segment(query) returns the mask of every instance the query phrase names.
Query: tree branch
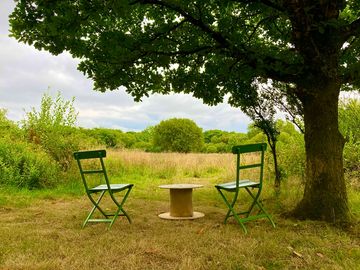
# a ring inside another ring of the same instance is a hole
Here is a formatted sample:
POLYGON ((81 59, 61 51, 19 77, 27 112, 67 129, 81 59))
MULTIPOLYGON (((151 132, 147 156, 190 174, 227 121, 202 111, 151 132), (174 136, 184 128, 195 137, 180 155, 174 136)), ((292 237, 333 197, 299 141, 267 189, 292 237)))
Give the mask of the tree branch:
MULTIPOLYGON (((235 58, 254 69, 259 69, 263 70, 263 73, 275 80, 287 82, 295 82, 298 78, 297 74, 292 74, 288 72, 280 72, 270 67, 273 66, 283 66, 285 71, 287 68, 289 71, 290 64, 280 59, 275 58, 269 55, 260 55, 248 48, 243 44, 232 44, 231 40, 228 40, 222 33, 215 30, 198 18, 191 14, 178 4, 164 0, 136 0, 131 4, 139 4, 160 6, 176 12, 180 15, 185 18, 186 21, 197 27, 211 38, 217 43, 216 49, 223 49, 222 54, 235 58)), ((237 0, 243 3, 247 2, 252 3, 258 2, 273 3, 266 0, 237 0)), ((182 52, 172 52, 174 53, 167 52, 168 54, 177 55, 182 54, 182 52)), ((189 54, 190 51, 185 51, 183 54, 189 54)), ((196 53, 197 48, 192 52, 196 53)))
POLYGON ((261 0, 258 2, 260 2, 265 5, 271 8, 275 9, 279 11, 283 12, 286 10, 282 7, 284 6, 278 5, 278 4, 268 0, 261 0))
POLYGON ((147 53, 160 55, 171 56, 175 56, 182 55, 184 56, 189 55, 196 54, 203 51, 205 52, 212 51, 217 49, 221 49, 221 47, 211 46, 201 46, 203 47, 198 47, 191 50, 175 51, 153 51, 147 50, 147 53))
POLYGON ((345 27, 344 26, 342 34, 343 40, 343 42, 347 41, 351 36, 358 37, 360 37, 360 18, 358 18, 351 23, 345 27))
POLYGON ((173 31, 175 30, 185 23, 188 20, 184 19, 186 20, 183 20, 176 24, 170 27, 165 31, 161 32, 157 32, 151 37, 150 38, 151 41, 153 41, 162 36, 168 34, 173 31))
POLYGON ((274 1, 266 0, 234 0, 233 2, 248 4, 255 3, 260 3, 268 7, 276 10, 281 12, 285 12, 286 10, 282 5, 272 2, 274 1))
POLYGON ((255 26, 253 30, 248 39, 248 41, 250 41, 256 32, 264 22, 273 20, 279 17, 277 16, 269 16, 271 17, 267 17, 259 21, 255 26))
POLYGON ((340 77, 341 79, 342 84, 351 84, 356 83, 360 81, 360 63, 358 62, 357 62, 348 67, 347 68, 343 75, 340 77))
POLYGON ((230 43, 229 42, 221 33, 216 31, 212 29, 202 21, 201 20, 196 18, 187 12, 178 5, 164 1, 158 0, 139 0, 138 3, 147 4, 152 4, 169 8, 170 9, 177 12, 189 21, 189 22, 198 27, 206 33, 210 35, 213 39, 224 47, 230 47, 230 43))

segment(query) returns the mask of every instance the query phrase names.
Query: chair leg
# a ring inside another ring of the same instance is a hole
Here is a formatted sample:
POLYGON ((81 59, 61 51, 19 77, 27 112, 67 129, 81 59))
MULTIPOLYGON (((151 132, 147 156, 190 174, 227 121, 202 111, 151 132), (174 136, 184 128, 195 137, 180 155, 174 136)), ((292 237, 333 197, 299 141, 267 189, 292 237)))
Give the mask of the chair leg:
MULTIPOLYGON (((248 213, 247 217, 249 216, 251 211, 256 204, 259 207, 260 211, 261 214, 262 212, 265 216, 270 222, 274 228, 276 227, 274 222, 271 217, 267 212, 258 199, 259 199, 261 191, 261 189, 259 189, 255 197, 247 187, 246 190, 251 197, 253 198, 253 202, 249 209, 249 213, 248 213)), ((259 215, 258 213, 257 215, 259 215)))
POLYGON ((231 203, 228 200, 220 189, 217 189, 223 199, 229 210, 228 211, 225 218, 224 223, 225 225, 227 221, 227 220, 230 216, 234 216, 235 219, 239 224, 242 228, 245 234, 247 234, 247 230, 245 224, 243 223, 260 218, 267 218, 270 222, 274 228, 276 227, 274 222, 271 217, 267 212, 259 201, 260 193, 261 193, 261 189, 259 189, 255 196, 248 188, 245 188, 249 195, 252 197, 253 201, 248 209, 248 211, 244 212, 238 213, 235 211, 234 206, 236 202, 238 193, 236 192, 233 199, 231 203), (258 214, 250 216, 250 214, 256 204, 259 207, 260 211, 258 214), (244 218, 240 218, 239 215, 241 214, 246 215, 244 218))
POLYGON ((91 217, 97 208, 107 219, 107 216, 105 212, 100 208, 99 204, 105 193, 105 191, 102 191, 98 199, 95 201, 89 193, 88 196, 90 200, 93 204, 94 205, 92 209, 85 220, 82 226, 83 229, 89 221, 91 217))
POLYGON ((111 192, 110 191, 110 196, 113 201, 117 206, 118 208, 114 215, 114 216, 109 226, 110 229, 119 215, 121 211, 122 213, 122 215, 126 217, 129 223, 131 223, 131 220, 129 216, 123 208, 123 206, 132 188, 133 187, 129 187, 128 189, 127 187, 127 191, 122 200, 121 203, 118 202, 115 197, 113 193, 111 192))
POLYGON ((225 196, 221 191, 220 189, 217 189, 223 199, 229 210, 228 211, 224 221, 224 224, 226 224, 228 218, 232 215, 229 214, 232 213, 235 219, 239 224, 242 228, 245 234, 247 234, 247 230, 245 226, 242 222, 241 219, 236 212, 234 208, 235 203, 237 199, 237 193, 235 194, 231 204, 229 202, 225 196))
POLYGON ((248 189, 250 188, 245 187, 247 188, 245 188, 249 195, 252 197, 253 201, 248 210, 247 213, 246 217, 248 217, 250 214, 254 206, 255 206, 258 199, 260 195, 261 191, 261 189, 258 189, 258 191, 256 195, 254 196, 250 190, 248 189))

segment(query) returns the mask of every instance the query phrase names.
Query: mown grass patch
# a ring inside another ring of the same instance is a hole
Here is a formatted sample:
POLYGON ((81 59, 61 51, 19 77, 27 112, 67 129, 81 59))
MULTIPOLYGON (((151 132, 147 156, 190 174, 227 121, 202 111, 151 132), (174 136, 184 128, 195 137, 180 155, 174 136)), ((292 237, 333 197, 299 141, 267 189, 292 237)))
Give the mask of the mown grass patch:
MULTIPOLYGON (((301 197, 302 188, 300 179, 289 179, 283 183, 281 194, 277 196, 273 191, 271 181, 265 181, 263 202, 268 211, 273 214, 277 226, 274 230, 267 220, 260 220, 248 223, 248 234, 244 235, 240 226, 230 219, 227 225, 222 224, 226 211, 226 207, 214 188, 214 184, 233 177, 233 155, 175 154, 155 154, 117 151, 108 153, 107 166, 113 181, 130 182, 136 184, 125 206, 133 221, 130 225, 125 218, 118 218, 111 230, 106 230, 106 224, 97 224, 81 229, 82 224, 91 206, 84 193, 80 178, 73 171, 56 189, 40 190, 20 190, 13 188, 0 188, 0 269, 256 269, 357 269, 360 263, 359 216, 360 195, 358 191, 349 185, 349 199, 354 218, 353 226, 345 230, 322 222, 292 220, 283 218, 281 214, 294 206, 301 197), (205 213, 205 217, 191 221, 171 221, 159 219, 158 214, 169 210, 169 192, 157 186, 170 183, 191 183, 204 184, 203 188, 194 190, 193 197, 194 210, 205 213), (161 179, 160 175, 164 170, 168 170, 161 179), (134 168, 144 167, 140 173, 134 168)), ((245 192, 241 197, 242 204, 247 201, 245 192)), ((109 202, 105 201, 106 208, 113 207, 109 202)), ((268 173, 264 179, 269 179, 268 173)))
MULTIPOLYGON (((260 220, 248 224, 249 233, 245 236, 240 228, 233 220, 226 225, 222 224, 225 212, 224 207, 212 206, 197 198, 194 192, 194 208, 205 213, 206 217, 192 221, 168 221, 157 218, 158 214, 168 210, 168 201, 167 194, 160 200, 137 199, 134 193, 125 206, 134 221, 130 224, 123 218, 119 218, 111 230, 107 230, 105 224, 90 225, 81 230, 81 225, 90 207, 87 197, 78 197, 49 199, 37 198, 25 207, 1 207, 0 233, 2 237, 0 248, 0 269, 7 269, 357 269, 360 262, 359 251, 359 240, 354 234, 336 228, 322 222, 298 221, 286 220, 275 214, 277 228, 273 229, 267 220, 260 220)), ((18 199, 19 194, 13 198, 18 199)))

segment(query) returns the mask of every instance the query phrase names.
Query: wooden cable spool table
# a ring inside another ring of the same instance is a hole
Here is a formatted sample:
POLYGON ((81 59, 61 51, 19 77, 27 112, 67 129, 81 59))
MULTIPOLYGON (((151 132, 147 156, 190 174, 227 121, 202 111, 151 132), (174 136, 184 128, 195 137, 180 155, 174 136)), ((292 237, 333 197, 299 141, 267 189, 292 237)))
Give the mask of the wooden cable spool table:
POLYGON ((192 200, 192 192, 194 188, 198 188, 203 187, 203 185, 195 184, 171 184, 167 185, 162 185, 158 187, 170 190, 170 212, 163 213, 159 214, 159 217, 165 219, 180 220, 195 219, 199 218, 204 217, 204 213, 193 211, 192 200))

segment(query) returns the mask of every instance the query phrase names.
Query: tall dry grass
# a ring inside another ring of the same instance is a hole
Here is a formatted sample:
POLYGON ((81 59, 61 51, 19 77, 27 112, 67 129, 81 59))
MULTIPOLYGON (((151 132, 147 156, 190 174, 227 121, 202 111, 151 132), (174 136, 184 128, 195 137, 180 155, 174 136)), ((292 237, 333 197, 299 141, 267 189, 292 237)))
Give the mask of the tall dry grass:
MULTIPOLYGON (((234 180, 236 172, 235 166, 236 164, 236 156, 232 154, 220 154, 216 153, 212 154, 194 153, 149 153, 140 151, 120 150, 110 150, 108 153, 109 172, 117 176, 124 174, 138 175, 143 176, 156 177, 160 179, 175 180, 176 177, 179 180, 186 178, 192 179, 196 178, 221 179, 227 179, 234 180)), ((252 162, 256 159, 259 159, 257 155, 247 155, 242 161, 242 163, 252 162)), ((256 170, 244 172, 244 177, 256 177, 256 170)), ((270 170, 265 170, 265 178, 271 178, 270 170)))
MULTIPOLYGON (((195 153, 149 153, 140 151, 122 150, 109 150, 106 161, 109 174, 113 177, 114 181, 129 182, 134 183, 137 187, 134 191, 144 198, 149 197, 156 199, 160 198, 163 191, 159 191, 158 186, 163 184, 182 183, 187 183, 200 184, 204 185, 203 189, 197 191, 199 200, 200 199, 217 201, 218 197, 214 185, 220 183, 234 181, 236 173, 236 155, 230 154, 221 154, 215 153, 211 154, 195 153)), ((259 169, 251 169, 245 171, 242 175, 243 178, 256 180, 259 174, 259 169)), ((259 155, 250 155, 244 155, 243 163, 252 162, 259 159, 259 155)), ((265 185, 271 187, 272 183, 270 179, 271 171, 265 168, 265 185)))
POLYGON ((192 178, 212 176, 216 175, 222 177, 230 176, 233 171, 234 173, 234 164, 233 155, 229 154, 212 154, 190 153, 186 154, 180 153, 149 153, 140 151, 119 150, 115 151, 108 151, 111 167, 116 171, 119 166, 124 172, 131 170, 136 173, 141 174, 141 173, 154 176, 159 176, 160 178, 183 177, 194 177, 192 178))

